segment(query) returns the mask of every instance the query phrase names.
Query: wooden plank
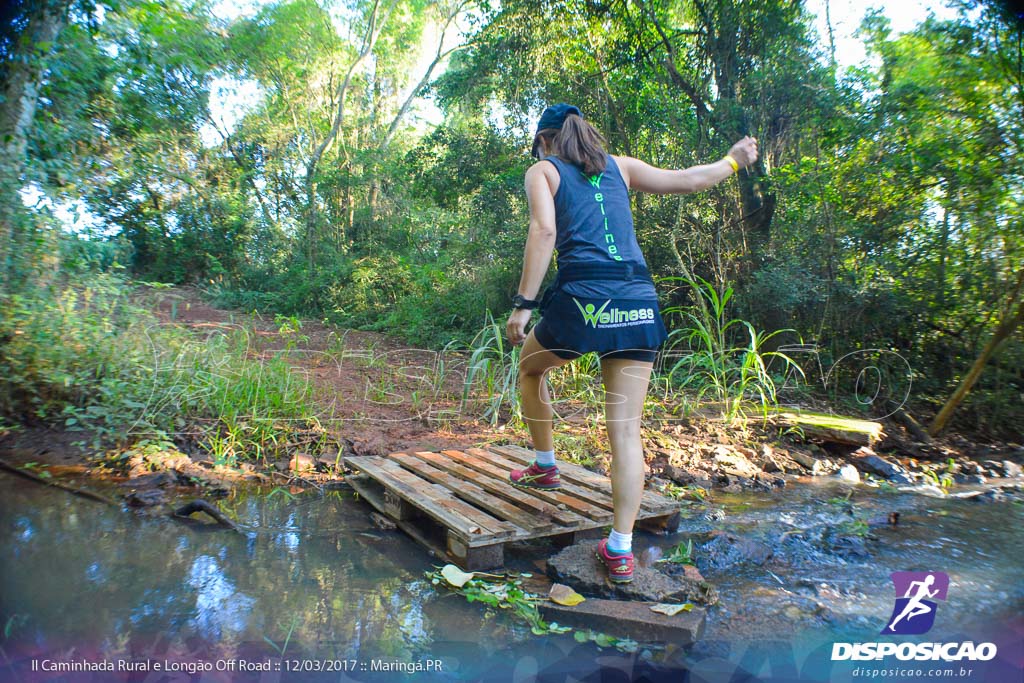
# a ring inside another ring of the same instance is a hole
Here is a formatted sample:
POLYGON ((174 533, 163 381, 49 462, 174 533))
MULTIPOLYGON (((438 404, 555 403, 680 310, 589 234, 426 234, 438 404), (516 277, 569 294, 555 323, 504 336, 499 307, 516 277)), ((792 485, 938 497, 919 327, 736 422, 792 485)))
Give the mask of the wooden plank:
MULTIPOLYGON (((563 463, 559 465, 562 479, 570 481, 587 487, 599 492, 605 492, 610 491, 611 483, 609 478, 590 471, 581 466, 570 463, 563 463)), ((534 460, 535 454, 531 451, 522 447, 511 445, 491 446, 486 449, 471 449, 475 451, 494 452, 511 459, 522 465, 528 465, 534 460)), ((660 511, 661 507, 666 505, 673 506, 674 502, 649 490, 645 490, 643 495, 642 508, 653 511, 660 511)))
MULTIPOLYGON (((571 463, 564 463, 559 465, 561 478, 600 492, 610 491, 611 484, 608 478, 571 463)), ((522 465, 527 465, 534 460, 535 454, 530 450, 514 445, 490 446, 486 449, 467 449, 467 452, 478 452, 482 453, 495 452, 513 460, 522 465)), ((654 513, 663 513, 678 507, 678 503, 649 490, 645 490, 641 506, 642 510, 654 513)))
POLYGON ((503 528, 502 523, 458 500, 446 500, 438 496, 432 486, 402 468, 397 464, 375 456, 349 457, 346 462, 364 472, 461 537, 470 545, 482 545, 491 543, 495 540, 514 536, 514 529, 503 528))
MULTIPOLYGON (((559 466, 562 485, 560 490, 575 496, 583 500, 589 501, 609 511, 615 510, 609 480, 595 475, 600 481, 600 486, 585 485, 580 484, 578 478, 573 477, 568 469, 576 467, 568 464, 563 464, 559 466)), ((472 455, 476 455, 489 461, 510 469, 518 469, 523 465, 528 465, 534 460, 531 452, 529 458, 522 462, 519 458, 511 458, 506 454, 484 449, 468 448, 465 452, 472 455)), ((504 477, 507 481, 507 471, 504 477)))
POLYGON ((384 489, 384 505, 387 516, 395 520, 404 520, 409 519, 414 516, 414 509, 412 505, 392 491, 384 489))
MULTIPOLYGON (((609 524, 612 518, 611 512, 598 506, 592 505, 584 500, 568 494, 558 489, 543 489, 535 488, 530 490, 531 495, 557 505, 563 505, 586 517, 598 524, 609 524)), ((491 476, 495 476, 495 470, 501 471, 495 464, 495 460, 500 460, 492 454, 489 462, 459 451, 445 450, 441 453, 458 459, 464 464, 479 471, 484 471, 491 476)), ((503 476, 507 479, 507 471, 503 476)))
MULTIPOLYGON (((482 543, 489 543, 493 540, 502 540, 516 537, 522 534, 522 529, 513 524, 494 517, 487 512, 453 496, 448 488, 440 484, 423 481, 421 477, 416 477, 432 490, 445 508, 456 511, 472 521, 486 532, 478 535, 482 538, 475 538, 472 532, 467 541, 474 547, 482 543), (481 540, 485 535, 488 540, 481 540)), ((406 472, 395 462, 396 471, 400 470, 406 472)))
POLYGON ((374 481, 369 475, 364 474, 346 476, 346 480, 358 494, 380 513, 387 515, 385 502, 382 494, 372 488, 374 481))
POLYGON ((610 523, 612 510, 610 504, 603 506, 591 503, 588 495, 573 495, 573 492, 565 490, 565 486, 556 489, 522 488, 513 487, 509 479, 510 470, 517 468, 517 464, 506 460, 493 453, 486 453, 482 456, 469 454, 461 451, 447 450, 441 454, 455 459, 475 471, 475 482, 489 481, 502 487, 502 491, 517 490, 523 495, 550 503, 563 510, 571 510, 585 519, 585 526, 610 523))
MULTIPOLYGON (((614 504, 610 492, 610 485, 603 491, 577 485, 570 482, 563 476, 560 487, 555 490, 571 496, 580 501, 586 501, 609 512, 614 512, 614 504)), ((508 474, 511 470, 520 468, 522 464, 506 458, 492 451, 486 451, 479 449, 466 449, 481 458, 494 465, 498 465, 503 473, 502 480, 508 483, 508 474)))
MULTIPOLYGON (((634 601, 614 600, 588 597, 584 602, 573 606, 565 606, 549 601, 541 601, 537 606, 544 619, 561 624, 596 630, 642 641, 668 643, 683 645, 697 641, 703 634, 707 615, 703 608, 698 607, 671 617, 650 611, 654 603, 634 601)), ((677 680, 684 680, 683 675, 677 680)))
MULTIPOLYGON (((561 476, 561 486, 556 490, 582 501, 586 501, 609 512, 614 512, 614 504, 610 492, 610 483, 602 490, 598 490, 588 487, 577 485, 561 476)), ((522 464, 504 457, 496 453, 482 450, 478 457, 484 458, 489 462, 503 468, 503 480, 508 483, 508 474, 511 470, 521 468, 522 464)), ((472 450, 480 449, 467 449, 467 451, 472 450)))
MULTIPOLYGON (((458 565, 466 571, 475 571, 503 566, 503 543, 478 547, 467 546, 459 539, 439 525, 436 530, 438 537, 447 538, 444 543, 432 537, 425 525, 436 524, 435 520, 422 517, 418 519, 393 520, 398 528, 440 558, 446 559, 458 565)), ((381 492, 387 493, 387 489, 368 474, 349 475, 346 479, 360 496, 380 512, 385 513, 385 502, 381 492)))
POLYGON ((545 532, 554 526, 552 522, 535 516, 510 503, 489 493, 471 481, 450 474, 417 457, 404 453, 395 453, 388 455, 389 459, 416 473, 423 478, 446 487, 454 495, 485 510, 499 519, 503 519, 518 527, 516 538, 524 538, 532 536, 538 532, 545 532))
POLYGON ((474 482, 478 486, 491 494, 510 502, 531 513, 539 519, 550 519, 565 528, 570 528, 590 523, 589 519, 567 510, 560 509, 510 485, 505 475, 500 479, 480 478, 478 472, 463 465, 451 457, 431 452, 415 452, 415 456, 429 462, 439 468, 474 482))
POLYGON ((677 533, 681 525, 682 519, 681 509, 674 512, 660 517, 650 517, 636 520, 636 526, 652 533, 669 534, 677 533))

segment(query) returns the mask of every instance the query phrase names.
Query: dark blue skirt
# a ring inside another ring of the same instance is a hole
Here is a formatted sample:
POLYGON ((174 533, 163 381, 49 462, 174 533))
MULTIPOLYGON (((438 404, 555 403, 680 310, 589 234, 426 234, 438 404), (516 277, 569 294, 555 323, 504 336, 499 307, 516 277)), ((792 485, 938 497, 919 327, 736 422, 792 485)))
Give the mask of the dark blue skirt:
POLYGON ((558 289, 546 292, 540 308, 542 317, 535 327, 535 336, 555 345, 543 344, 550 350, 574 351, 578 353, 620 351, 639 349, 657 349, 668 336, 656 298, 630 299, 611 297, 592 298, 573 295, 558 289))

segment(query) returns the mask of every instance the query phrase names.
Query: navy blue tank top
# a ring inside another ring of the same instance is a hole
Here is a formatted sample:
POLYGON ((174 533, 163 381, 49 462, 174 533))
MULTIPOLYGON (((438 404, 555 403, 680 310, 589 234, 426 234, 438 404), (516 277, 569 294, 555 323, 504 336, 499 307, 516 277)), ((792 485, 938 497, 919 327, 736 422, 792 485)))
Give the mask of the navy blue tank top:
MULTIPOLYGON (((588 177, 576 165, 552 156, 544 158, 555 166, 560 176, 560 185, 554 197, 556 216, 556 240, 557 264, 560 268, 572 263, 606 263, 623 262, 647 266, 636 239, 627 186, 613 158, 608 155, 606 170, 600 175, 588 177)), ((656 292, 650 280, 638 280, 627 281, 579 281, 563 283, 560 289, 570 294, 589 297, 656 298, 656 292)))

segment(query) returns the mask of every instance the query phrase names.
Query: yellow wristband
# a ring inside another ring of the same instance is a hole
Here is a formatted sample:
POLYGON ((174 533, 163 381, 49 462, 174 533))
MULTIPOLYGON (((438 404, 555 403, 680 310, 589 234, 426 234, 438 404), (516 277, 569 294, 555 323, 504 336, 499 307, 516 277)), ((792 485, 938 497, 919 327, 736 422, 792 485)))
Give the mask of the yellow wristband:
POLYGON ((739 164, 732 156, 727 154, 724 158, 730 165, 734 173, 737 173, 739 169, 739 164))

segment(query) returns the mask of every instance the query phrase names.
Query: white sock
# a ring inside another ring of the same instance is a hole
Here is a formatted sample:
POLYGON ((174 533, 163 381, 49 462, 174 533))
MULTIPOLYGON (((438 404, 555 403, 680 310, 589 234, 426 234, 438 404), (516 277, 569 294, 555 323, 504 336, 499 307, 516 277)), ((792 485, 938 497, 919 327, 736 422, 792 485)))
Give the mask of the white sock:
POLYGON ((611 552, 617 554, 627 554, 632 552, 632 533, 625 534, 615 531, 613 528, 608 538, 607 549, 611 552))
POLYGON ((545 467, 553 467, 556 463, 554 455, 554 450, 545 451, 535 450, 535 461, 538 466, 545 467))

